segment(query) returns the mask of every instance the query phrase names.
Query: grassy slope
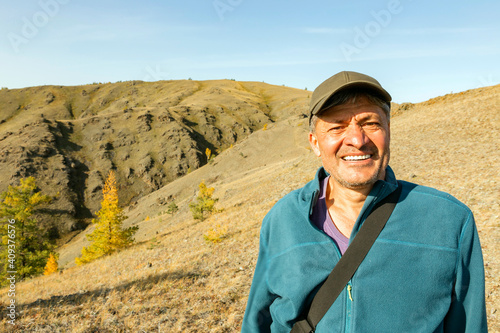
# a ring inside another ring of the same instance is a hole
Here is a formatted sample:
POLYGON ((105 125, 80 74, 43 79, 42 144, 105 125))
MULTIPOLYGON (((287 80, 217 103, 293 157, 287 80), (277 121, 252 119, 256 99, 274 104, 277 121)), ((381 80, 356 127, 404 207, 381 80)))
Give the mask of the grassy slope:
MULTIPOLYGON (((61 249, 61 264, 67 264, 63 273, 35 279, 17 284, 17 299, 21 313, 17 321, 19 330, 47 332, 135 331, 160 332, 235 332, 239 330, 258 250, 258 237, 261 219, 273 204, 286 193, 301 186, 311 179, 319 163, 308 148, 306 139, 307 129, 306 120, 297 116, 269 126, 267 130, 254 132, 246 140, 221 154, 210 164, 140 199, 136 205, 127 209, 127 225, 138 224, 141 228, 137 236, 138 244, 126 250, 82 267, 71 267, 71 261, 84 243, 82 234, 61 249), (215 196, 220 198, 219 207, 225 210, 202 223, 194 221, 188 212, 187 204, 195 195, 198 183, 202 180, 216 188, 215 196), (174 197, 181 210, 173 216, 165 214, 166 206, 159 205, 158 198, 174 197), (225 231, 224 239, 218 244, 207 243, 203 237, 211 227, 225 231)), ((473 209, 483 245, 487 279, 487 299, 490 331, 500 331, 500 323, 496 313, 499 308, 500 276, 498 260, 500 254, 497 245, 499 239, 498 166, 499 99, 500 85, 441 97, 419 104, 395 117, 392 122, 392 155, 391 164, 399 178, 435 187, 453 194, 473 209)), ((8 300, 5 288, 1 293, 2 310, 8 300)), ((7 327, 4 311, 2 311, 3 327, 7 327)))

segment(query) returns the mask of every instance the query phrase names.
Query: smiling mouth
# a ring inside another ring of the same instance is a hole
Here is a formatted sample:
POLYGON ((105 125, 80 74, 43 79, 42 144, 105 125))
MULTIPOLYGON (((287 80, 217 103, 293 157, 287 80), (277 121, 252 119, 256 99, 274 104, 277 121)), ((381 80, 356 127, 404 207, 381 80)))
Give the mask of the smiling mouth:
POLYGON ((368 159, 373 155, 367 154, 367 155, 353 156, 348 156, 342 157, 343 160, 348 161, 360 161, 368 159))

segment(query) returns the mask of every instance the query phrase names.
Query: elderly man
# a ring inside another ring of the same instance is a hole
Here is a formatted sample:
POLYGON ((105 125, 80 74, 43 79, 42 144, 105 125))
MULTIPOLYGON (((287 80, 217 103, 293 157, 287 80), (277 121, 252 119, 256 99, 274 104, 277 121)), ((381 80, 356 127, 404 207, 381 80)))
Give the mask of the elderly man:
POLYGON ((355 72, 341 72, 324 81, 314 92, 311 99, 309 141, 313 151, 321 159, 323 167, 319 169, 314 180, 281 199, 266 216, 262 224, 259 254, 241 332, 289 332, 296 321, 303 317, 318 290, 353 241, 373 208, 398 188, 399 197, 387 222, 357 269, 315 328, 317 332, 487 332, 484 290, 484 271, 481 249, 473 216, 470 209, 450 195, 430 188, 398 180, 389 166, 390 150, 390 95, 374 78, 355 72))

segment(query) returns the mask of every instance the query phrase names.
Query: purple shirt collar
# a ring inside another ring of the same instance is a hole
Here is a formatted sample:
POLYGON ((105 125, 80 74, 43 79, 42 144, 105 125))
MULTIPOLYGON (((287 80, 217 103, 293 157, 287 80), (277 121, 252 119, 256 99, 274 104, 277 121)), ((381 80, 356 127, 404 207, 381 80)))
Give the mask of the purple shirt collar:
POLYGON ((349 244, 349 239, 340 232, 335 225, 332 220, 326 206, 326 191, 328 183, 330 176, 327 176, 324 180, 320 182, 320 194, 311 216, 311 220, 317 227, 328 235, 335 243, 338 247, 341 254, 344 254, 349 244))

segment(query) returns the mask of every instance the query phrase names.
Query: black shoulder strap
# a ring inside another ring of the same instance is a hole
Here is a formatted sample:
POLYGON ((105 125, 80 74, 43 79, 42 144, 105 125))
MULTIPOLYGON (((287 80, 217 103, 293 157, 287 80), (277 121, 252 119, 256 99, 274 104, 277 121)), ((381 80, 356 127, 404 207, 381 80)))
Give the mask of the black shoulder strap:
POLYGON ((327 278, 313 299, 310 307, 301 318, 306 318, 296 322, 292 328, 291 333, 298 333, 305 332, 310 333, 315 331, 316 326, 329 309, 333 304, 338 296, 352 277, 385 225, 395 207, 401 192, 401 184, 397 189, 377 205, 376 205, 363 224, 346 251, 327 278))

